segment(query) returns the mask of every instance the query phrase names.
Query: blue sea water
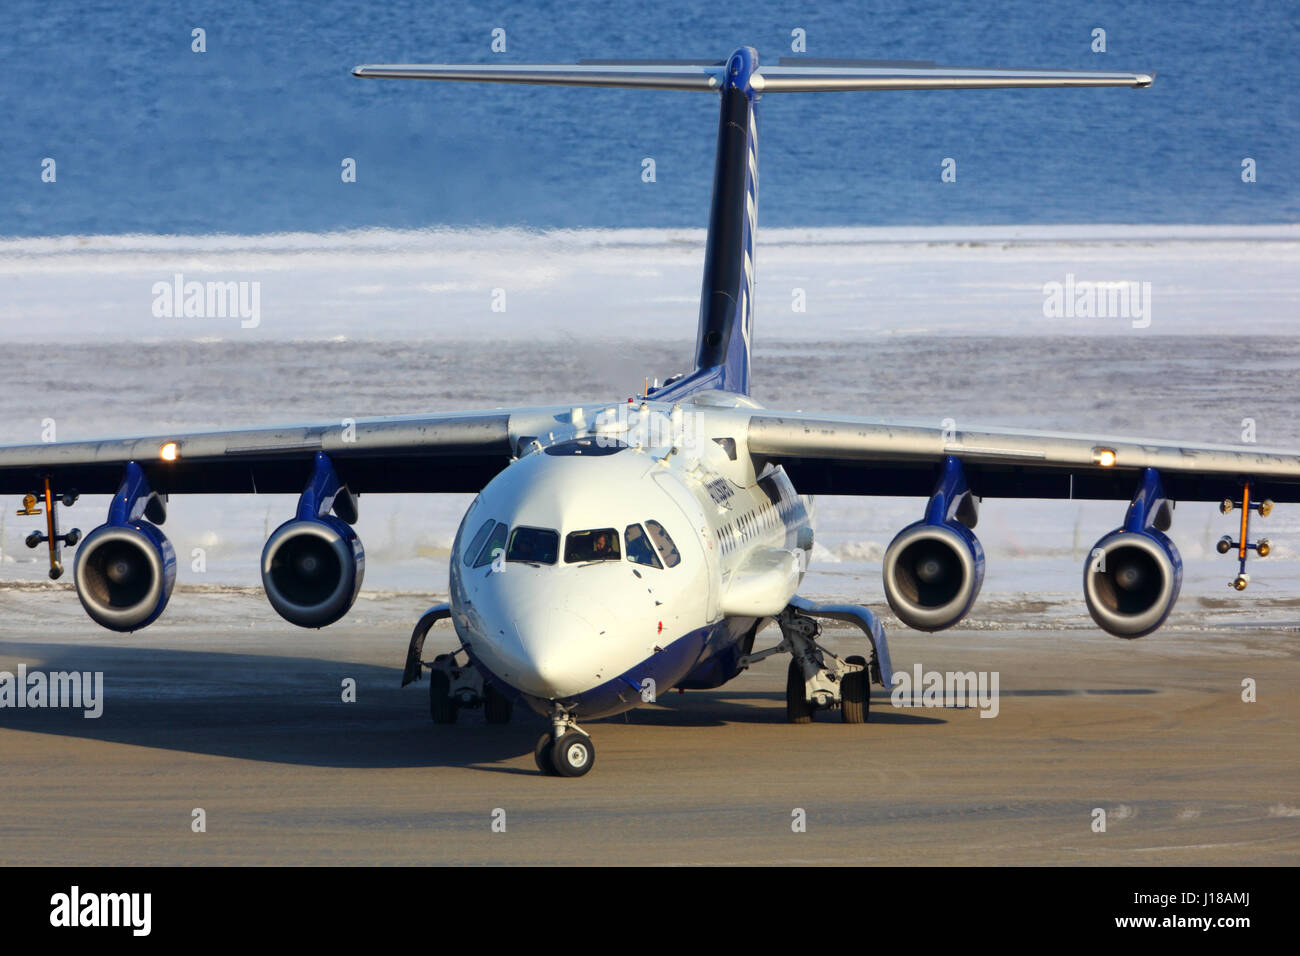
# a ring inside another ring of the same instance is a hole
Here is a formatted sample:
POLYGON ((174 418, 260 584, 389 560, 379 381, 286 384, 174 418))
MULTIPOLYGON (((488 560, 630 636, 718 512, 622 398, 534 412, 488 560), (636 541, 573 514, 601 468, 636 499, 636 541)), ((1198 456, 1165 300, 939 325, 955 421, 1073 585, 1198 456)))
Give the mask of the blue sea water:
POLYGON ((570 62, 583 57, 724 57, 739 44, 755 45, 765 61, 790 54, 791 30, 806 30, 808 56, 930 59, 950 64, 1156 71, 1152 89, 802 94, 766 96, 761 107, 762 222, 773 225, 1157 222, 1162 223, 1293 222, 1300 218, 1300 187, 1293 169, 1300 133, 1296 54, 1300 5, 1289 0, 1051 3, 1035 0, 704 4, 694 0, 464 3, 423 0, 276 2, 6 2, 0 32, 0 236, 119 233, 253 233, 379 226, 700 226, 705 225, 718 104, 709 94, 462 85, 353 79, 349 69, 362 62, 570 62), (957 160, 957 183, 939 181, 944 157, 957 160), (341 182, 342 158, 357 160, 357 183, 341 182), (1094 27, 1106 29, 1107 53, 1089 50, 1094 27), (491 53, 491 31, 506 29, 506 53, 491 53), (1245 156, 1256 160, 1258 182, 1240 181, 1245 156), (57 182, 41 182, 43 158, 56 159, 57 182), (206 53, 190 51, 194 27, 206 30, 206 53), (641 181, 645 157, 656 160, 656 183, 641 181))

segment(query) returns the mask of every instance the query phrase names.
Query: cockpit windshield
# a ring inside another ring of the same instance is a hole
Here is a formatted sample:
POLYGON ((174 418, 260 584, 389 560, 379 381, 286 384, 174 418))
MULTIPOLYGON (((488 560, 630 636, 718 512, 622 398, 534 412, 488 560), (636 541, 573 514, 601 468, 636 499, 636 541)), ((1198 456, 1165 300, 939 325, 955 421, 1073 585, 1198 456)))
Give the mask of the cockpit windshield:
POLYGON ((644 530, 640 524, 628 525, 625 531, 625 539, 628 560, 637 564, 662 569, 662 565, 644 530))
MULTIPOLYGON (((505 561, 543 565, 557 564, 560 536, 557 530, 525 526, 510 528, 506 524, 489 519, 478 530, 465 547, 463 558, 465 563, 476 568, 484 567, 499 559, 503 551, 505 561)), ((648 520, 641 524, 627 525, 624 535, 627 560, 632 563, 659 569, 675 567, 680 561, 680 554, 668 533, 658 521, 648 520)), ((564 560, 567 565, 621 560, 620 536, 616 528, 600 528, 570 532, 565 539, 564 560)))
POLYGON ((565 552, 565 563, 581 563, 599 561, 621 560, 618 532, 612 528, 573 531, 566 537, 565 552))
POLYGON ((480 552, 496 522, 489 518, 480 528, 465 548, 463 556, 464 563, 468 566, 480 552))
POLYGON ((666 567, 673 568, 681 561, 680 554, 675 544, 664 527, 658 522, 654 520, 646 520, 646 529, 662 557, 666 567))
POLYGON ((552 565, 556 563, 559 543, 558 531, 521 526, 514 529, 506 557, 507 562, 519 562, 552 565))
MULTIPOLYGON (((478 568, 483 567, 491 563, 498 552, 502 550, 506 543, 508 529, 507 525, 496 521, 492 526, 489 536, 478 552, 473 567, 478 568)), ((474 537, 476 542, 483 534, 482 528, 479 534, 474 537)))

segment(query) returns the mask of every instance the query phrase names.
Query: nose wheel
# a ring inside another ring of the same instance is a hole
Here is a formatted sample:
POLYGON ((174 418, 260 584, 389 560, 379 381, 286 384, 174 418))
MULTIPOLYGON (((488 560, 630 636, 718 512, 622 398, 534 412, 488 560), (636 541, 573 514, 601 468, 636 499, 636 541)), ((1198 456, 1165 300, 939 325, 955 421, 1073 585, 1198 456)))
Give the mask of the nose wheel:
POLYGON ((539 770, 545 775, 568 777, 580 777, 589 772, 594 764, 595 758, 594 745, 589 735, 578 728, 571 715, 558 713, 553 718, 553 730, 540 737, 534 749, 534 758, 539 770))

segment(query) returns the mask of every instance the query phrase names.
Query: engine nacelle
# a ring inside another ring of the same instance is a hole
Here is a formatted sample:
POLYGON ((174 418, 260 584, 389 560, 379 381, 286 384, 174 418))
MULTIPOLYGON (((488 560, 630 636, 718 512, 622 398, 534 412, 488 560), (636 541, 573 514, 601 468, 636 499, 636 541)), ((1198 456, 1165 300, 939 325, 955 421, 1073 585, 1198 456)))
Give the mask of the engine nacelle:
POLYGON ((145 521, 123 524, 110 523, 97 527, 82 540, 76 555, 74 570, 74 582, 79 599, 90 618, 105 628, 121 632, 135 631, 152 623, 164 610, 172 592, 176 573, 175 552, 170 542, 158 527, 145 521))
POLYGON ((1088 610, 1098 626, 1112 635, 1123 638, 1137 638, 1154 631, 1164 622, 1178 598, 1182 580, 1182 561, 1176 546, 1160 529, 1150 526, 1140 531, 1116 529, 1099 540, 1089 556, 1084 568, 1084 592, 1088 610))
POLYGON ((265 545, 261 561, 262 580, 269 602, 284 620, 302 627, 321 628, 336 622, 351 609, 360 590, 364 574, 364 551, 356 532, 344 521, 328 514, 320 517, 291 519, 275 530, 265 545))
POLYGON ((937 523, 919 521, 901 530, 886 550, 883 562, 884 589, 890 607, 904 624, 918 630, 935 631, 947 628, 960 622, 970 610, 982 586, 985 570, 983 549, 975 535, 964 525, 956 521, 937 523))

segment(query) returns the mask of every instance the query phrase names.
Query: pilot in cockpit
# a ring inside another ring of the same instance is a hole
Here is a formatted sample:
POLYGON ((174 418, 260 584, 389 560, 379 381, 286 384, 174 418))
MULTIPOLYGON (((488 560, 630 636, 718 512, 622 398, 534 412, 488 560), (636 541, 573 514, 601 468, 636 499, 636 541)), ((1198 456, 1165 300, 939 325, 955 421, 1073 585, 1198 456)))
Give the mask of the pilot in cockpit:
POLYGON ((604 531, 600 531, 595 534, 592 541, 591 550, 591 560, 604 560, 618 557, 617 551, 611 545, 608 533, 604 531))

